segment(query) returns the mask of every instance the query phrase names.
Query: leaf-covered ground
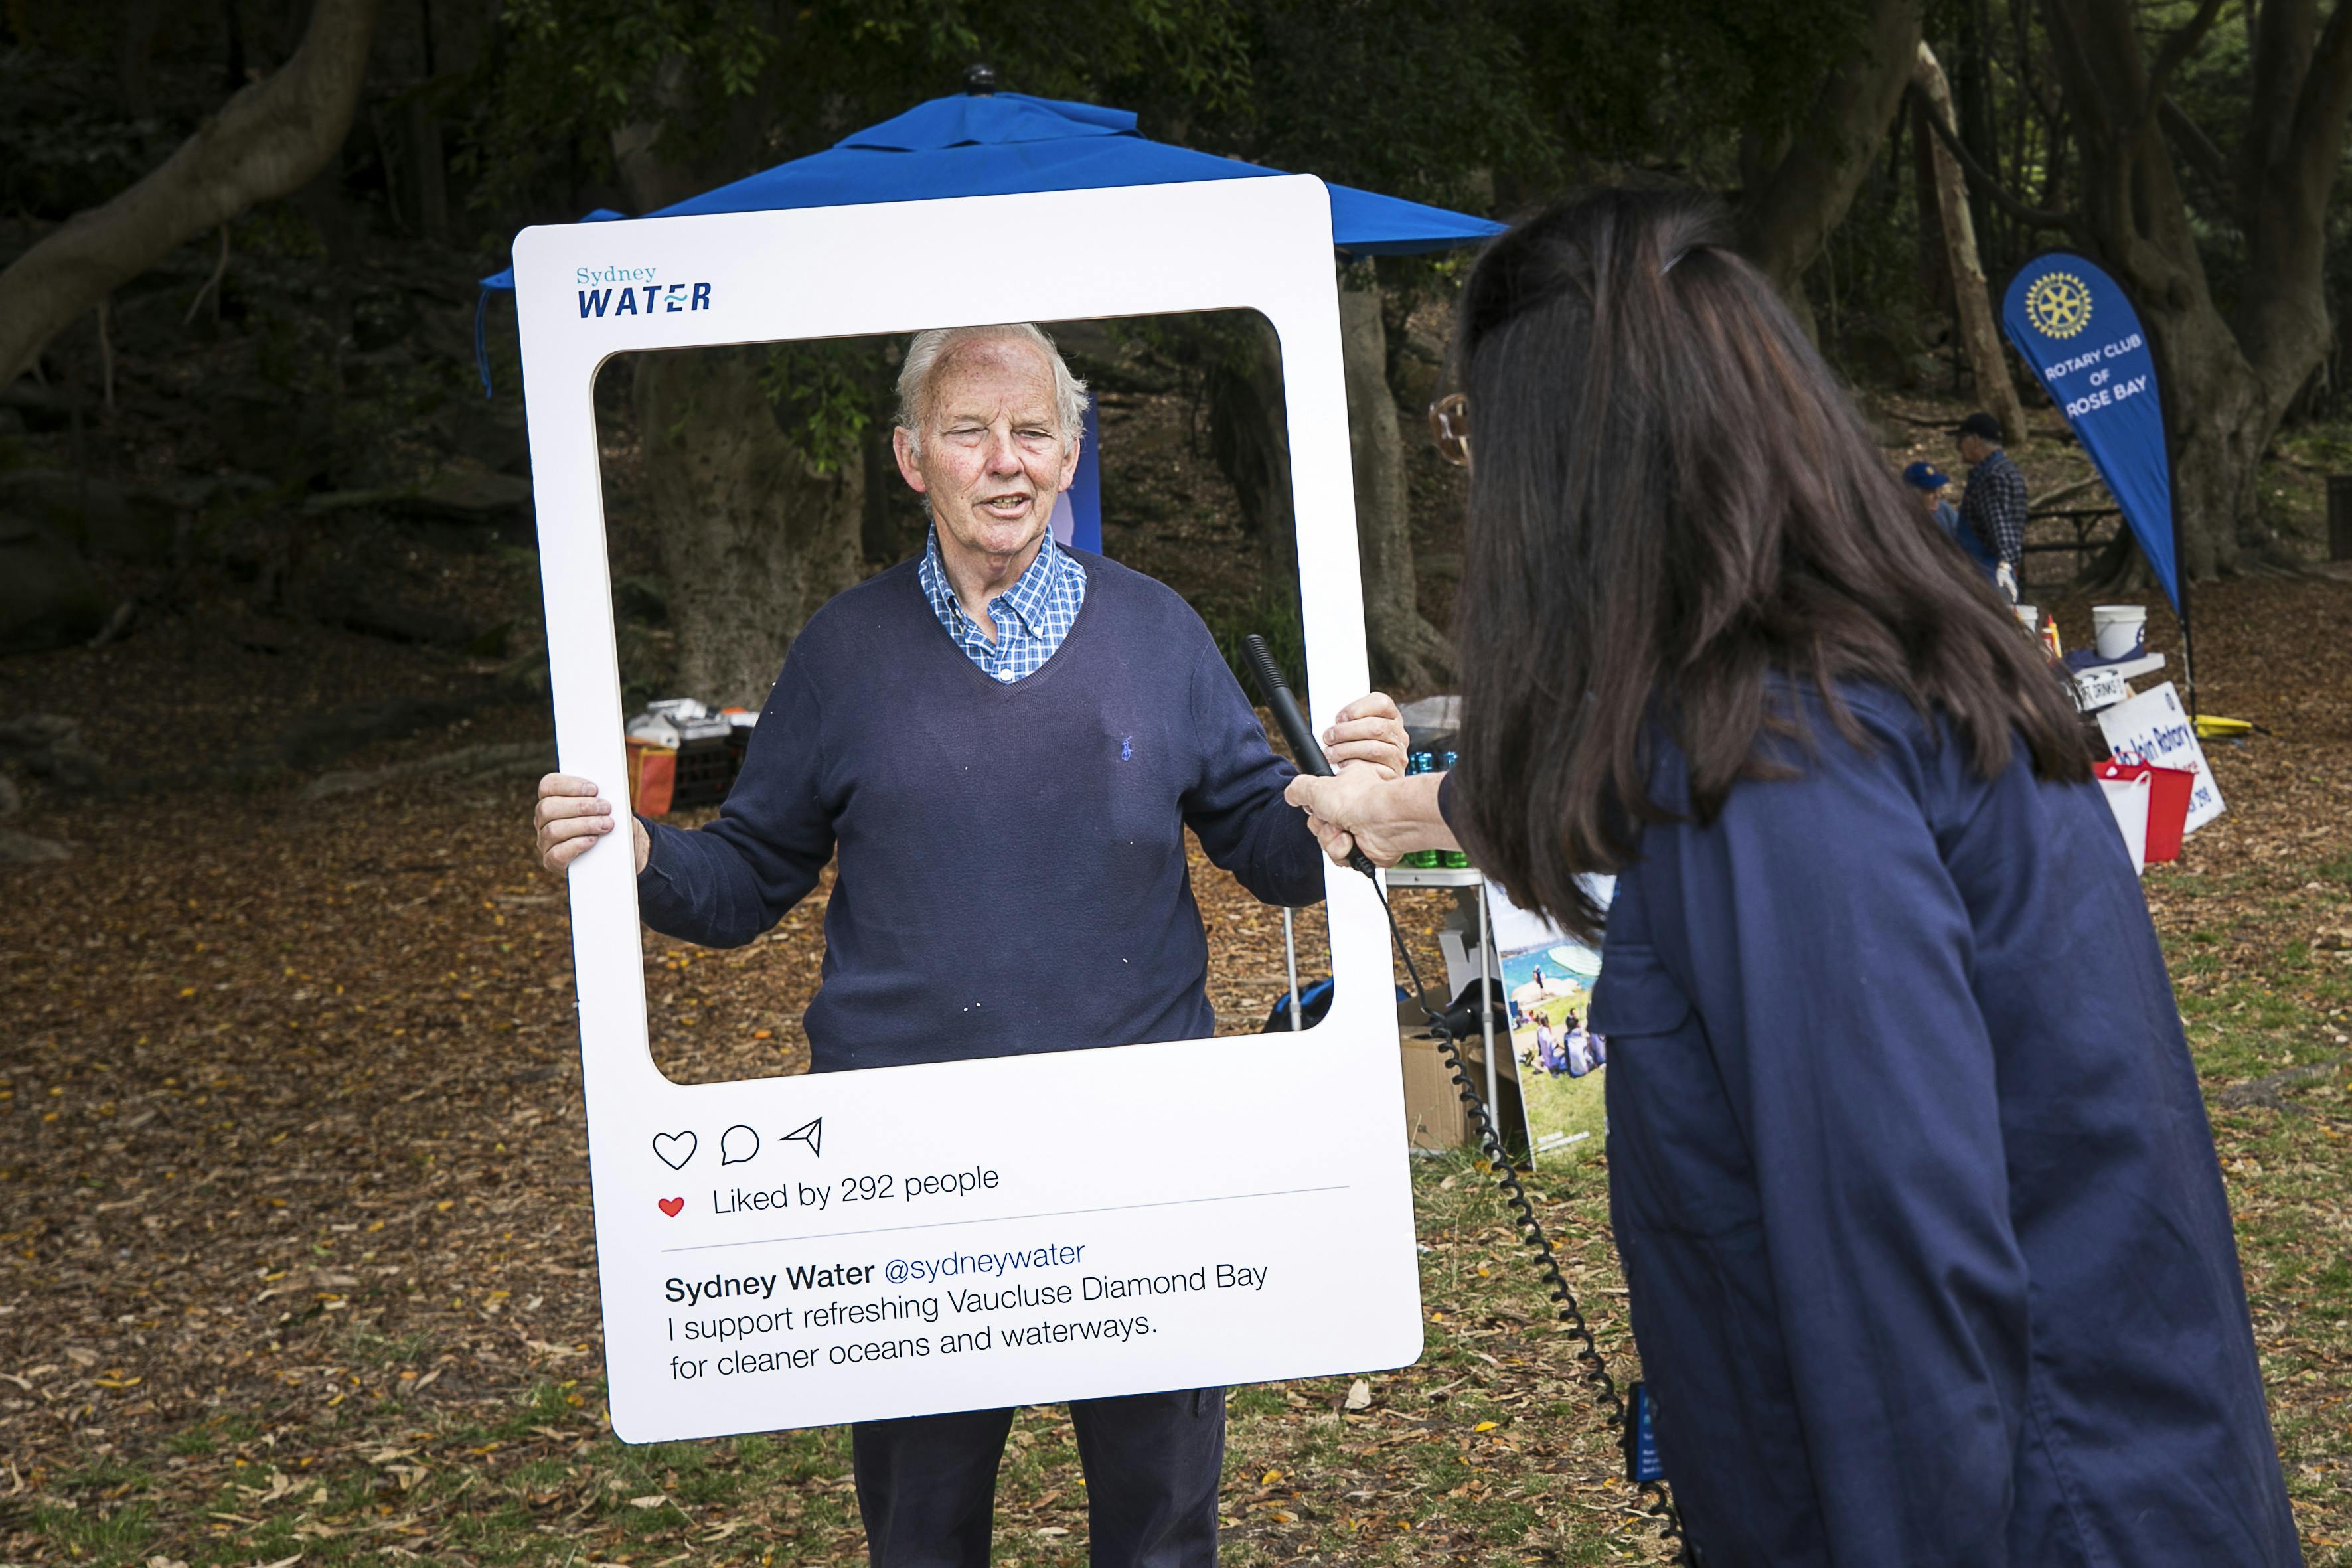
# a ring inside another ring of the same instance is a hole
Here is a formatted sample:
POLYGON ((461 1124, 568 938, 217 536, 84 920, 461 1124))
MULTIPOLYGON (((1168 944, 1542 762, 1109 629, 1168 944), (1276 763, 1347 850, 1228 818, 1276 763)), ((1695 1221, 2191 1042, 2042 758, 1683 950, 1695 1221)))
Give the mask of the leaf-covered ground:
MULTIPOLYGON (((268 773, 242 790, 214 784, 78 800, 37 788, 22 826, 78 844, 69 862, 11 871, 0 911, 0 1563, 856 1563, 863 1550, 838 1431, 625 1448, 604 1428, 564 902, 527 856, 522 779, 418 780, 318 803, 268 773)), ((2352 1565, 2352 584, 2266 579, 2209 591, 2199 644, 2208 708, 2259 721, 2270 732, 2213 752, 2230 813, 2147 880, 2213 1110, 2289 1481, 2312 1562, 2352 1565)), ((1459 1159, 1415 1164, 1429 1351, 1414 1368, 1371 1376, 1355 1410, 1348 1378, 1234 1390, 1225 1500, 1229 1563, 1577 1563, 1658 1559, 1613 1452, 1484 1174, 1459 1159)), ((206 748, 233 752, 298 664, 318 705, 351 701, 361 656, 320 632, 255 653, 235 627, 186 630, 0 668, 0 710, 81 711, 108 755, 159 777, 206 748)), ((687 1079, 793 1070, 819 949, 812 913, 741 954, 698 954, 647 940, 652 1015, 665 1068, 687 1079)), ((1066 1420, 1039 1409, 1021 1415, 1002 1485, 1001 1561, 1030 1565, 1085 1561, 1085 1498, 1066 1420)), ((1633 1369, 1605 1218, 1605 1163, 1538 1174, 1540 1209, 1621 1375, 1633 1369)), ((1280 986, 1279 920, 1202 868, 1221 1016, 1246 1027, 1280 986)), ((521 706, 471 708, 460 731, 383 744, 374 758, 532 736, 542 720, 521 706)), ((371 654, 384 682, 425 678, 371 654)), ((1430 901, 1411 910, 1433 961, 1430 901)))

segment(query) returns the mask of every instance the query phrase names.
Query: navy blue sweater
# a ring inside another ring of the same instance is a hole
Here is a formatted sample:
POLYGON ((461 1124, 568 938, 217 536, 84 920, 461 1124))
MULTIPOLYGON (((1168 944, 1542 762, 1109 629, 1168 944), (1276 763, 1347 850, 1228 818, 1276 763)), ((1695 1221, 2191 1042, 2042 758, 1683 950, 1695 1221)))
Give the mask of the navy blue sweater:
MULTIPOLYGON (((1998 778, 1978 776, 1964 744, 1883 689, 1845 689, 1869 745, 1852 745, 1810 700, 1813 747, 1778 746, 1796 776, 1737 783, 1715 821, 1650 823, 1619 879, 1590 1021, 1608 1037, 1609 1185, 1642 1364, 1659 1399, 1658 1442, 1694 1541, 1725 1568, 1899 1564, 1906 1568, 2286 1568, 2301 1561, 2270 1426, 2222 1183, 2179 1017, 2140 887, 2097 787, 2037 781, 2021 747, 1998 778)), ((1662 803, 1687 800, 1683 753, 1663 743, 1652 784, 1662 803)))
POLYGON ((814 1071, 877 1067, 1209 1036, 1214 1018, 1205 994, 1206 942, 1189 881, 1183 828, 1190 825, 1212 859, 1266 902, 1299 906, 1324 896, 1323 859, 1301 814, 1280 798, 1295 771, 1271 752, 1259 722, 1196 614, 1163 584, 1090 553, 1077 552, 1089 575, 1083 608, 1064 644, 1039 671, 1010 686, 987 679, 939 624, 909 561, 845 592, 818 611, 793 642, 720 816, 691 833, 648 823, 652 856, 637 884, 642 920, 663 933, 710 946, 740 946, 774 925, 838 854, 820 990, 804 1016, 814 1071))

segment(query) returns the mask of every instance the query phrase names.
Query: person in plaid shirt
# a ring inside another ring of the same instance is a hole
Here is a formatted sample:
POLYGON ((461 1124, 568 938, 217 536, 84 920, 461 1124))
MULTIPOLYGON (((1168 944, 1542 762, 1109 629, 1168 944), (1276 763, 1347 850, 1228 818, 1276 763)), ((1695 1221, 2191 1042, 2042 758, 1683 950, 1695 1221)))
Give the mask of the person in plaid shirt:
POLYGON ((1997 559, 1995 579, 2014 603, 2017 598, 2030 498, 2024 477, 2001 447, 2002 432, 1997 421, 1986 412, 1969 415, 1955 429, 1958 455, 1970 469, 1960 512, 1961 522, 1997 559))

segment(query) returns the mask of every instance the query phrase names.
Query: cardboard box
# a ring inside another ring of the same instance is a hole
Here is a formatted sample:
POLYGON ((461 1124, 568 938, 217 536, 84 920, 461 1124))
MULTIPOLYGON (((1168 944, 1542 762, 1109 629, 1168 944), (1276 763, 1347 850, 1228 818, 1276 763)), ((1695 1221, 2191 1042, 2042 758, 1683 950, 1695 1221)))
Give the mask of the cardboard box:
POLYGON ((1408 1145, 1415 1149, 1449 1150, 1463 1148, 1469 1140, 1469 1121, 1436 1039, 1420 1037, 1416 1031, 1401 1031, 1400 1043, 1403 1079, 1408 1145))

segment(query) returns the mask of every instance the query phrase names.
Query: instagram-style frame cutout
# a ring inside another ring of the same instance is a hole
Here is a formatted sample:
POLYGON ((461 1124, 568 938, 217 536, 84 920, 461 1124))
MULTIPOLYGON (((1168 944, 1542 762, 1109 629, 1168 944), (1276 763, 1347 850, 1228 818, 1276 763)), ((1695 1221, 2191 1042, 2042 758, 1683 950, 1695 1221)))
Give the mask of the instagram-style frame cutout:
MULTIPOLYGON (((1326 866, 1335 1002, 1316 1030, 1136 1045, 1085 1038, 1038 1055, 701 1085, 674 1084, 653 1063, 629 836, 615 833, 569 871, 598 1262, 613 1427, 625 1441, 644 1442, 1397 1367, 1419 1356, 1422 1332, 1388 933, 1374 891, 1353 871, 1326 866)), ((646 350, 898 333, 940 326, 1256 309, 1280 338, 1310 690, 1337 705, 1368 686, 1332 239, 1326 187, 1309 176, 1268 178, 533 228, 517 237, 515 271, 560 764, 625 801, 625 759, 593 384, 609 355, 646 350)))

